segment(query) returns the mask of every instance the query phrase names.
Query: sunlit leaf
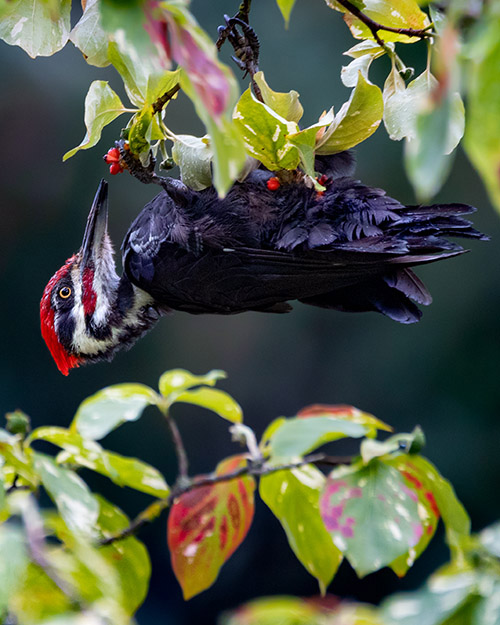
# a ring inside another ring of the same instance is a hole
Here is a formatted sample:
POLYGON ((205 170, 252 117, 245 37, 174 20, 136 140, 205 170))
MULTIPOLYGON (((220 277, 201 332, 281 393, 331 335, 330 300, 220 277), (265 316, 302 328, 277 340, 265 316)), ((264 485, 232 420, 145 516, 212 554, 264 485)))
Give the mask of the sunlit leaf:
POLYGON ((57 427, 43 427, 35 430, 30 437, 33 440, 43 440, 53 443, 66 451, 58 456, 58 462, 65 462, 82 466, 97 472, 108 477, 115 483, 121 486, 127 486, 134 489, 160 498, 168 496, 169 488, 160 472, 151 466, 137 459, 125 457, 115 453, 104 450, 99 444, 92 440, 85 439, 76 432, 57 427))
POLYGON ((99 512, 99 505, 85 483, 75 472, 58 466, 50 456, 34 453, 34 465, 40 476, 43 485, 58 508, 61 515, 70 529, 75 532, 89 536, 93 533, 99 512))
POLYGON ((105 388, 82 402, 79 407, 70 428, 79 432, 84 438, 99 440, 125 422, 137 420, 148 405, 157 404, 161 399, 151 388, 140 384, 121 384, 105 388))
MULTIPOLYGON (((364 40, 343 53, 348 56, 354 59, 347 66, 343 66, 341 70, 341 79, 344 85, 348 87, 355 87, 357 83, 359 71, 367 81, 368 79, 368 71, 372 61, 386 54, 386 50, 380 46, 374 41, 364 40)), ((395 44, 387 44, 389 48, 393 49, 395 44)))
POLYGON ((174 369, 166 372, 160 377, 159 384, 160 393, 167 398, 173 393, 176 394, 181 391, 198 386, 214 386, 219 379, 224 379, 228 376, 224 371, 218 370, 213 370, 205 375, 195 375, 183 369, 174 369))
POLYGON ((389 457, 396 452, 403 450, 407 452, 411 449, 414 454, 416 445, 420 448, 424 446, 425 442, 425 437, 420 427, 418 425, 411 433, 399 433, 382 441, 370 439, 366 439, 361 442, 360 453, 364 463, 367 464, 373 459, 385 456, 389 457))
POLYGON ((468 97, 467 127, 465 137, 465 147, 468 155, 474 166, 480 174, 486 186, 493 204, 500 210, 500 111, 500 40, 498 36, 498 21, 493 20, 488 30, 493 36, 489 38, 486 32, 486 41, 490 44, 480 61, 475 63, 470 74, 468 97))
POLYGON ((19 0, 9 3, 9 8, 5 7, 2 12, 0 24, 0 38, 10 45, 17 45, 24 49, 30 57, 34 58, 38 56, 50 56, 62 48, 68 41, 70 29, 71 0, 58 0, 55 12, 52 6, 44 0, 19 0))
POLYGON ((108 34, 102 29, 101 22, 99 4, 99 0, 87 0, 82 17, 72 29, 69 38, 82 53, 89 64, 99 67, 104 67, 109 65, 108 50, 108 34))
POLYGON ((263 72, 261 71, 254 74, 254 79, 261 91, 264 103, 285 120, 298 123, 303 114, 303 108, 299 100, 299 94, 293 90, 289 92, 277 92, 272 90, 266 82, 263 72))
POLYGON ((298 149, 287 139, 287 135, 297 133, 299 129, 296 123, 288 121, 279 115, 268 106, 255 98, 250 89, 243 93, 237 104, 233 117, 244 138, 246 148, 250 155, 261 161, 270 170, 283 169, 295 169, 300 161, 300 155, 298 149))
POLYGON ((278 518, 286 533, 290 546, 297 557, 311 575, 318 579, 323 594, 336 572, 344 555, 334 545, 330 535, 326 530, 319 511, 319 497, 325 482, 325 476, 311 464, 293 469, 272 473, 261 478, 259 490, 260 496, 278 518))
MULTIPOLYGON (((211 586, 217 578, 220 568, 242 542, 247 533, 253 518, 254 504, 253 494, 255 486, 255 482, 252 476, 244 476, 236 479, 194 489, 178 497, 173 504, 168 521, 168 540, 174 572, 182 588, 185 600, 190 598, 211 586)), ((216 473, 220 475, 232 472, 245 465, 246 461, 243 456, 235 456, 225 460, 218 465, 216 473)))
POLYGON ((367 466, 355 465, 335 469, 327 479, 326 487, 320 500, 321 514, 327 530, 331 533, 334 543, 344 554, 360 577, 388 565, 416 545, 422 535, 422 526, 418 511, 417 499, 406 486, 403 478, 397 470, 384 464, 378 460, 374 460, 367 466))
POLYGON ((175 402, 181 402, 196 405, 205 408, 214 412, 223 418, 234 423, 238 423, 242 422, 243 416, 242 410, 238 403, 228 394, 222 390, 204 387, 200 387, 193 390, 186 390, 175 396, 175 402))
MULTIPOLYGON (((394 28, 400 28, 423 29, 430 25, 429 17, 420 9, 416 0, 398 0, 389 2, 388 0, 362 0, 360 8, 363 13, 376 22, 394 28)), ((357 39, 375 39, 370 29, 356 17, 334 0, 325 0, 329 6, 345 13, 344 18, 353 36, 357 39)), ((418 41, 418 38, 380 30, 379 35, 385 42, 395 42, 412 43, 418 41)))
POLYGON ((294 6, 296 0, 277 0, 277 4, 282 14, 285 21, 285 25, 288 27, 291 12, 294 6))
POLYGON ((405 480, 407 492, 411 497, 418 500, 418 512, 422 528, 422 534, 417 544, 410 548, 408 552, 396 559, 390 566, 398 576, 402 577, 427 547, 435 532, 440 516, 440 512, 433 493, 433 483, 426 472, 422 471, 418 465, 419 457, 407 454, 400 454, 392 458, 384 460, 385 463, 397 469, 405 480), (413 462, 416 458, 417 463, 413 462))
POLYGON ((324 416, 299 417, 283 420, 267 438, 267 445, 273 458, 291 458, 300 456, 326 443, 347 437, 360 438, 366 435, 369 430, 366 426, 326 415, 324 416))
POLYGON ((118 116, 127 111, 116 93, 111 89, 106 81, 94 81, 91 85, 85 99, 85 110, 84 119, 87 130, 86 134, 80 145, 70 150, 63 156, 63 160, 66 160, 73 156, 81 149, 88 149, 96 145, 100 138, 103 128, 115 120, 118 116))
POLYGON ((357 84, 349 99, 341 108, 337 114, 333 123, 327 130, 317 144, 316 154, 330 154, 343 151, 351 148, 365 140, 375 132, 379 125, 383 114, 383 102, 382 93, 378 87, 368 82, 359 71, 357 84))

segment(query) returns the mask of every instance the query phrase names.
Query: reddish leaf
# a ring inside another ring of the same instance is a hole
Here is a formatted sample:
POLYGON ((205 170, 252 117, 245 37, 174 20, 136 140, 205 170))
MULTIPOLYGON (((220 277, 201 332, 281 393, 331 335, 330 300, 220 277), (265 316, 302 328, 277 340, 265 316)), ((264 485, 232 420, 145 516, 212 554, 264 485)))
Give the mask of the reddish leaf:
MULTIPOLYGON (((225 482, 200 487, 184 494, 175 500, 168 519, 168 543, 171 553, 172 568, 183 590, 184 599, 188 599, 208 588, 214 583, 223 564, 233 553, 246 536, 253 518, 255 480, 250 475, 225 482)), ((219 464, 216 471, 217 476, 230 473, 245 465, 246 461, 244 456, 239 455, 228 458, 219 464)))
POLYGON ((384 462, 398 470, 404 479, 409 493, 413 492, 412 498, 418 501, 418 511, 422 527, 422 533, 417 544, 410 548, 407 553, 393 561, 390 566, 399 577, 403 577, 414 562, 426 548, 434 534, 440 517, 440 513, 432 491, 432 485, 421 467, 416 465, 412 456, 406 454, 402 454, 384 462))

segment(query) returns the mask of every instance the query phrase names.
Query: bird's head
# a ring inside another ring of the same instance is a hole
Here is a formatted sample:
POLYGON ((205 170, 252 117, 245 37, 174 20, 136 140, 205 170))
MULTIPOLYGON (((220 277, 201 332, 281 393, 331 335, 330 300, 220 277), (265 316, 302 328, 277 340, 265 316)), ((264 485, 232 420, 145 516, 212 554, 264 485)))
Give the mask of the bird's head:
POLYGON ((64 375, 68 375, 70 369, 91 360, 98 360, 104 357, 113 342, 111 318, 114 313, 114 305, 119 282, 115 269, 112 245, 107 232, 108 195, 106 182, 102 180, 97 191, 88 219, 81 248, 52 277, 45 288, 40 305, 41 329, 43 337, 59 369, 64 375))

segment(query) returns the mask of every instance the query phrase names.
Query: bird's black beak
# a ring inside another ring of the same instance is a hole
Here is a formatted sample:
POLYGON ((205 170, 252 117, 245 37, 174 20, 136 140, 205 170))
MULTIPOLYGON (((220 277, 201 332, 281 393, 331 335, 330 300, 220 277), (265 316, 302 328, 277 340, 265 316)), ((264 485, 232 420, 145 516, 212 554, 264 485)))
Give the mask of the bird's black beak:
POLYGON ((90 265, 96 265, 96 261, 100 256, 107 232, 108 204, 108 184, 103 178, 100 183, 97 191, 88 217, 82 245, 80 251, 82 259, 81 264, 82 270, 90 265))

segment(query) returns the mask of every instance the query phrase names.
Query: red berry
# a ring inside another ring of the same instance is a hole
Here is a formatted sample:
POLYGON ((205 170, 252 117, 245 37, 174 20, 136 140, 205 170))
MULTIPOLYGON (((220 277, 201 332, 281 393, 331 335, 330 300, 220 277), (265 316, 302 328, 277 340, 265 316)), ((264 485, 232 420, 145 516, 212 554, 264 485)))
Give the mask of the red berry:
POLYGON ((110 173, 113 175, 115 175, 122 172, 123 170, 122 166, 117 162, 112 162, 109 169, 110 169, 110 173))
POLYGON ((120 153, 117 147, 111 148, 104 157, 105 162, 108 163, 117 163, 120 159, 120 153))
POLYGON ((328 176, 324 174, 321 175, 321 176, 317 178, 318 183, 324 187, 329 180, 328 176))
POLYGON ((267 182, 267 187, 269 190, 274 191, 278 189, 281 185, 280 180, 276 177, 271 177, 267 182))

